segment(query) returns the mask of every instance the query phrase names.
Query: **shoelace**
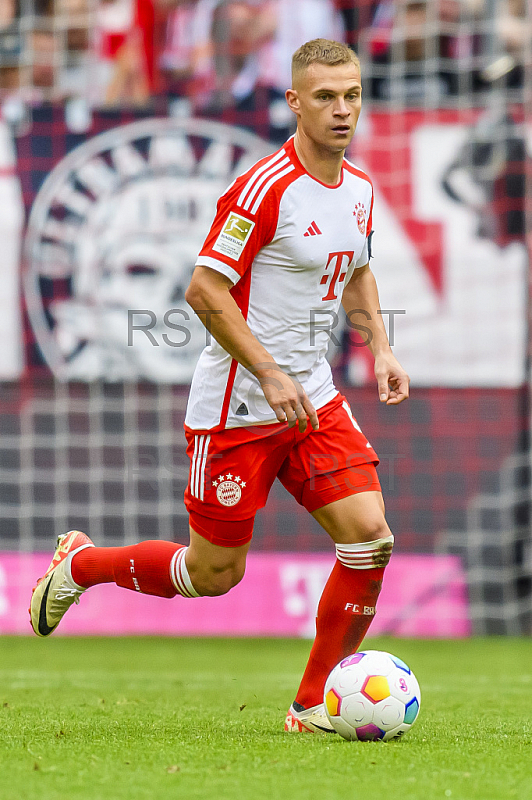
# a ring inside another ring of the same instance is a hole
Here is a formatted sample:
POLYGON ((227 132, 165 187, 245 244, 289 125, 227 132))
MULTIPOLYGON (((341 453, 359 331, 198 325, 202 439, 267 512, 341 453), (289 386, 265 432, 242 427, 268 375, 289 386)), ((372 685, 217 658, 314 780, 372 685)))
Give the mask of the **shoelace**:
POLYGON ((55 599, 58 600, 64 600, 73 599, 76 604, 79 604, 80 596, 82 592, 75 588, 64 586, 66 587, 61 587, 56 590, 55 599))

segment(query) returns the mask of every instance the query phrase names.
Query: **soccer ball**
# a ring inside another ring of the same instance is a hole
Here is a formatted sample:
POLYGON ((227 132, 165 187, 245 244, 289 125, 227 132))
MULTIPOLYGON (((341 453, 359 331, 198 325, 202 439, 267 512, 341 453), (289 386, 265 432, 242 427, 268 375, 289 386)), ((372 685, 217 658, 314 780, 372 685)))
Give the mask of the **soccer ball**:
POLYGON ((346 739, 368 741, 379 740, 386 741, 403 735, 411 728, 419 713, 421 696, 418 681, 408 666, 399 658, 386 652, 369 650, 351 655, 342 660, 331 672, 325 684, 324 701, 327 715, 336 732, 346 739))

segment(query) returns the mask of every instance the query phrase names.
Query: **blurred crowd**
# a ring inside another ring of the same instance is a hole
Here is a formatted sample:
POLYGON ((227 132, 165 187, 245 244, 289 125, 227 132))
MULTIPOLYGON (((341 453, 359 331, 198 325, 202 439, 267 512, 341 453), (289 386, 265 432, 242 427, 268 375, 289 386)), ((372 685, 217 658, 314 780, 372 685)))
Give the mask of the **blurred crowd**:
POLYGON ((530 59, 532 35, 526 0, 435 0, 431 2, 351 0, 0 0, 0 97, 22 96, 25 100, 84 98, 92 106, 147 105, 157 96, 166 95, 180 113, 225 109, 232 106, 245 109, 259 88, 266 92, 273 113, 284 114, 280 101, 290 78, 290 55, 304 41, 318 37, 342 39, 360 51, 365 73, 365 92, 381 103, 397 100, 415 105, 430 96, 434 102, 466 92, 479 91, 497 81, 513 89, 523 86, 525 66, 530 59))
POLYGON ((430 98, 435 106, 447 97, 481 91, 497 84, 512 88, 523 87, 525 66, 530 63, 532 49, 532 25, 526 0, 437 0, 433 2, 420 2, 384 0, 376 8, 372 23, 364 33, 362 47, 371 66, 370 93, 374 99, 386 101, 394 99, 409 105, 416 105, 430 98))

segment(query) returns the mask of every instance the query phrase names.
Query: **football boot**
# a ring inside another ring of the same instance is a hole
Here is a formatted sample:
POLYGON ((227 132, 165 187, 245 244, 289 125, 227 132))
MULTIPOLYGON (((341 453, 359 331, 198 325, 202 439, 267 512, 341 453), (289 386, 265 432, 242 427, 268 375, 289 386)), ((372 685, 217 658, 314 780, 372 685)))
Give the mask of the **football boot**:
POLYGON ((57 547, 52 560, 44 576, 39 579, 32 592, 32 596, 29 610, 32 628, 37 635, 43 637, 50 635, 56 628, 69 607, 74 603, 79 603, 79 598, 86 589, 76 584, 72 578, 71 569, 71 562, 74 555, 84 549, 95 545, 87 535, 79 531, 71 531, 58 537, 57 547))
POLYGON ((336 733, 326 714, 325 708, 323 703, 307 709, 298 703, 293 702, 287 714, 284 727, 285 732, 330 733, 336 733))

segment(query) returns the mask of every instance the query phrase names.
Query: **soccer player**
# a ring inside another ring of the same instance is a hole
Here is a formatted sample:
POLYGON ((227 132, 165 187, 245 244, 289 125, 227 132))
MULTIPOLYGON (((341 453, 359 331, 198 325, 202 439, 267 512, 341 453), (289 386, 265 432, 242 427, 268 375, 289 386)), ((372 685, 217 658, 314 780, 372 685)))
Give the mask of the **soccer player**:
POLYGON ((373 190, 368 176, 343 157, 354 133, 361 107, 360 63, 354 52, 342 44, 318 38, 303 45, 293 56, 293 82, 285 97, 297 120, 297 132, 278 152, 259 161, 231 184, 218 202, 216 217, 201 251, 186 297, 213 334, 213 341, 201 354, 192 383, 185 423, 191 467, 185 501, 190 514, 189 547, 167 541, 150 541, 119 548, 97 548, 84 533, 73 531, 61 537, 50 567, 33 592, 30 611, 33 630, 42 637, 52 633, 69 607, 88 588, 105 581, 150 595, 195 597, 223 595, 242 579, 256 511, 265 503, 275 476, 314 517, 334 541, 338 558, 319 601, 316 638, 298 692, 285 720, 286 731, 331 731, 323 706, 323 687, 329 672, 341 658, 357 650, 370 624, 393 545, 375 467, 379 459, 353 417, 348 404, 334 386, 326 354, 329 334, 323 319, 333 319, 341 302, 349 317, 363 309, 381 402, 394 405, 408 397, 408 377, 391 352, 381 317, 375 280, 369 266, 369 240, 372 229, 373 190))

